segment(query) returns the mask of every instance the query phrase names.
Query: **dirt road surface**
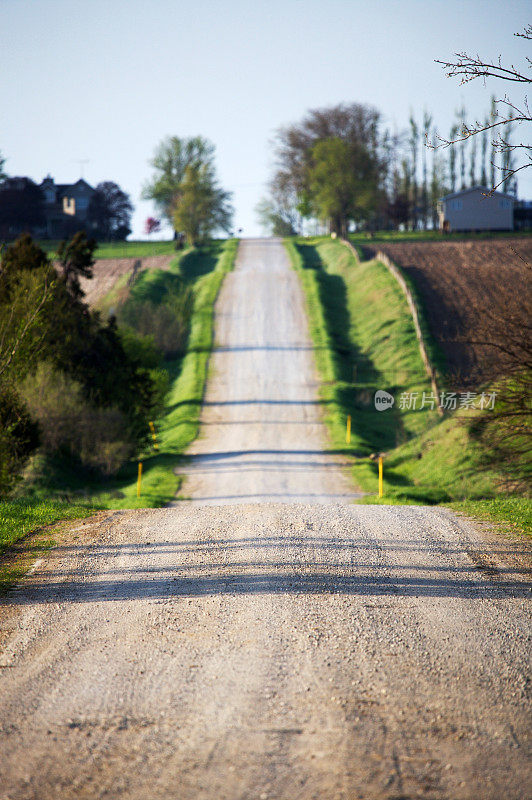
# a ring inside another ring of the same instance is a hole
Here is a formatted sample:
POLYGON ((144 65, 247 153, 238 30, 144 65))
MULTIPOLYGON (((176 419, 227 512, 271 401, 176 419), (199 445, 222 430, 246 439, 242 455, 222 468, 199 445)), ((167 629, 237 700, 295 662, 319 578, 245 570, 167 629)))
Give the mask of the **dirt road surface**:
MULTIPOLYGON (((444 509, 347 505, 341 469, 319 455, 317 440, 308 447, 324 483, 313 483, 308 453, 301 455, 305 483, 286 454, 286 438, 255 449, 276 450, 256 469, 243 468, 242 488, 221 487, 218 506, 184 502, 167 509, 103 513, 97 519, 77 523, 14 590, 0 598, 0 800, 82 800, 126 798, 133 800, 425 800, 524 800, 531 796, 530 745, 530 548, 523 540, 482 531, 444 509), (273 485, 280 499, 302 495, 307 502, 246 502, 248 496, 263 498, 273 485), (282 477, 265 484, 270 459, 282 477), (308 502, 320 497, 336 502, 308 502)), ((205 500, 213 494, 209 472, 192 478, 205 500)), ((294 375, 294 395, 300 403, 310 378, 294 375)), ((229 395, 239 400, 270 398, 270 385, 262 393, 229 395)), ((286 344, 307 347, 304 328, 286 344)), ((286 419, 277 412, 274 418, 295 428, 300 417, 286 419)), ((271 405, 263 402, 257 419, 261 421, 271 405)), ((270 359, 282 358, 281 341, 270 359)), ((225 407, 233 431, 232 403, 225 407)), ((303 427, 321 424, 314 416, 303 427)), ((228 442, 225 452, 240 450, 228 442)))
POLYGON ((302 291, 296 273, 291 269, 286 252, 280 240, 243 240, 240 245, 235 270, 227 276, 216 305, 215 325, 216 337, 201 420, 201 434, 189 450, 190 461, 184 467, 186 477, 179 494, 197 504, 218 504, 250 502, 350 502, 357 494, 343 472, 346 460, 329 450, 321 410, 311 342, 308 335, 302 291))

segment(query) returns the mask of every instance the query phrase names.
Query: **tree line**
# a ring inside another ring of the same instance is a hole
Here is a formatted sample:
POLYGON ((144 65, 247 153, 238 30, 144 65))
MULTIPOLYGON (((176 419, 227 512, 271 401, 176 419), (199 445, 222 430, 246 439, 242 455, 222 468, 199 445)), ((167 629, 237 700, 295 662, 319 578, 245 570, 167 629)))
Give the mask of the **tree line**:
MULTIPOLYGON (((446 194, 476 185, 495 186, 498 175, 503 172, 503 191, 517 193, 517 180, 513 173, 513 152, 508 147, 500 159, 496 143, 489 139, 489 125, 497 113, 493 98, 480 137, 458 137, 468 126, 465 107, 458 110, 451 126, 448 140, 440 136, 431 113, 425 110, 419 120, 411 113, 407 130, 395 133, 384 127, 382 113, 370 105, 356 103, 344 104, 310 110, 299 122, 278 129, 274 138, 275 169, 269 184, 269 196, 258 203, 257 212, 262 223, 276 235, 289 235, 301 232, 306 222, 311 222, 344 237, 351 227, 366 229, 425 229, 438 227, 437 205, 440 198, 446 194), (442 143, 449 146, 442 152, 442 143)), ((512 119, 507 119, 504 135, 506 143, 511 141, 512 119)))
POLYGON ((14 488, 30 457, 39 448, 52 461, 56 459, 88 474, 108 476, 113 474, 148 443, 149 421, 161 411, 168 384, 167 375, 161 367, 161 358, 152 338, 138 336, 133 329, 118 329, 114 316, 105 321, 85 303, 79 280, 92 277, 96 242, 80 231, 69 241, 62 242, 58 250, 58 263, 56 267, 27 233, 0 253, 0 497, 8 495, 14 488))

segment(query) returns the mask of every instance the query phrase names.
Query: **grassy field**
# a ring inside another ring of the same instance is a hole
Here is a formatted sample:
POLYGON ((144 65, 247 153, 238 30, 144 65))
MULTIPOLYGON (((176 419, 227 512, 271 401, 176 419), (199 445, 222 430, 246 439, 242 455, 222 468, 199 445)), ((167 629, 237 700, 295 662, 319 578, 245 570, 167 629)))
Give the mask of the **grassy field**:
POLYGON ((456 232, 443 234, 436 230, 418 231, 376 231, 372 233, 364 232, 350 234, 348 239, 355 244, 365 245, 383 242, 412 242, 435 241, 463 241, 493 239, 521 237, 532 237, 532 231, 515 232, 511 231, 472 232, 464 233, 456 232))
MULTIPOLYGON (((176 254, 175 245, 174 241, 152 241, 100 242, 95 253, 95 259, 113 259, 130 257, 133 258, 143 258, 158 255, 167 255, 176 254)), ((59 242, 50 240, 43 240, 38 242, 39 246, 52 258, 56 258, 56 253, 59 242)))
POLYGON ((138 466, 136 461, 128 464, 116 477, 104 482, 91 481, 87 475, 73 474, 60 460, 55 463, 36 460, 34 466, 33 494, 39 498, 50 495, 60 487, 63 494, 67 492, 71 498, 82 497, 99 507, 112 508, 157 507, 169 502, 179 488, 180 480, 173 471, 187 445, 196 437, 213 333, 213 306, 224 276, 232 269, 237 247, 237 240, 216 241, 209 246, 182 252, 169 270, 150 269, 142 272, 131 289, 132 296, 156 301, 177 279, 184 279, 194 290, 194 309, 186 354, 182 358, 164 362, 170 374, 171 386, 166 403, 166 410, 160 419, 154 420, 159 448, 156 452, 151 446, 142 456, 143 472, 140 499, 136 495, 138 466))
POLYGON ((530 512, 530 500, 502 496, 498 490, 500 475, 485 468, 483 450, 469 435, 470 412, 456 413, 441 420, 432 410, 405 411, 397 407, 401 392, 431 392, 424 372, 409 310, 404 296, 386 268, 375 260, 359 263, 341 242, 324 239, 287 240, 287 247, 294 266, 300 275, 306 298, 311 334, 316 350, 316 360, 322 383, 321 393, 326 409, 326 420, 334 446, 357 457, 353 467, 354 480, 367 495, 361 503, 468 503, 499 514, 501 521, 508 509, 520 509, 520 524, 525 524, 530 512), (365 455, 386 452, 384 463, 384 496, 381 502, 375 495, 377 486, 377 465, 365 455), (392 410, 376 411, 373 405, 373 393, 379 387, 394 395, 396 401, 392 410), (352 416, 353 435, 351 447, 345 445, 345 424, 348 413, 352 416))

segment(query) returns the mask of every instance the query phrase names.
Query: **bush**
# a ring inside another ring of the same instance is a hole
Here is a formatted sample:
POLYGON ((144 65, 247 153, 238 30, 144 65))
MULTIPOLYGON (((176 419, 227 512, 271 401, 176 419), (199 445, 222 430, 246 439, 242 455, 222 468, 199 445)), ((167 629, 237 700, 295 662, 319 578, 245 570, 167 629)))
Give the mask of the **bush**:
POLYGON ((155 303, 150 300, 130 299, 117 311, 117 317, 120 324, 128 326, 144 337, 152 337, 155 344, 167 359, 178 357, 185 352, 194 302, 194 295, 191 288, 183 286, 179 291, 170 291, 165 294, 160 303, 155 303))
POLYGON ((26 378, 20 386, 20 393, 31 415, 39 424, 42 447, 47 454, 59 454, 79 462, 85 467, 108 476, 116 473, 125 462, 134 455, 136 447, 134 438, 129 431, 125 416, 119 409, 111 407, 96 407, 84 399, 81 385, 65 374, 57 371, 47 361, 38 365, 34 376, 26 378))
POLYGON ((39 434, 38 427, 31 418, 27 410, 13 392, 3 387, 0 391, 0 497, 7 497, 13 488, 32 453, 37 447, 39 443, 39 434))

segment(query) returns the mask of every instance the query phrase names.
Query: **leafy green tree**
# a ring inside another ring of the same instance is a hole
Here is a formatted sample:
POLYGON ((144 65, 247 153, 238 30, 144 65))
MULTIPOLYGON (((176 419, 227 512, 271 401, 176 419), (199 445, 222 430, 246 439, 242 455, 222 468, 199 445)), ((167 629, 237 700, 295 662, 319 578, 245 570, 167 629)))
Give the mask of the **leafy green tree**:
POLYGON ((184 176, 174 200, 174 207, 173 220, 175 230, 184 233, 187 242, 192 246, 206 241, 218 229, 230 232, 233 210, 230 204, 230 194, 222 189, 217 183, 213 165, 209 163, 187 165, 184 176))
POLYGON ((314 148, 321 141, 337 139, 353 147, 364 147, 370 155, 379 174, 379 180, 383 175, 383 165, 382 138, 380 134, 380 113, 371 106, 355 103, 350 103, 309 110, 300 122, 281 128, 277 131, 275 143, 276 169, 270 187, 273 199, 278 195, 284 198, 283 208, 290 202, 292 215, 311 216, 314 206, 314 202, 309 182, 312 176, 314 148))
POLYGON ((142 191, 143 199, 152 200, 160 213, 172 225, 175 206, 175 200, 179 193, 188 166, 199 166, 203 164, 213 164, 215 148, 211 142, 200 136, 185 138, 171 136, 164 139, 157 147, 153 159, 149 162, 155 171, 153 177, 144 187, 142 191))
POLYGON ((375 208, 377 188, 377 174, 373 160, 367 148, 358 142, 349 143, 336 138, 317 142, 312 151, 312 161, 309 171, 309 184, 312 206, 317 217, 323 220, 328 220, 332 232, 345 237, 351 220, 358 221, 367 218, 375 208))
POLYGON ((412 203, 412 230, 417 229, 418 221, 418 184, 417 180, 418 162, 419 128, 412 112, 409 119, 410 129, 409 143, 411 154, 411 161, 412 177, 411 181, 412 203))

